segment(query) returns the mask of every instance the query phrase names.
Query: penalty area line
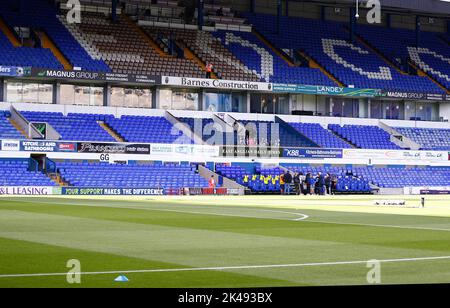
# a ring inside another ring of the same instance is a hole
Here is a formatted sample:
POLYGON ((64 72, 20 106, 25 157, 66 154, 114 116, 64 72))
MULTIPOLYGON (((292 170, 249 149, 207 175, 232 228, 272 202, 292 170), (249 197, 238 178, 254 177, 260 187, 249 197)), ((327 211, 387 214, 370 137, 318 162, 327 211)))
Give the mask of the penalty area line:
POLYGON ((307 263, 289 264, 255 265, 231 266, 214 267, 184 268, 160 269, 133 270, 115 271, 104 271, 71 273, 47 273, 25 274, 1 274, 0 278, 11 278, 34 277, 52 277, 78 274, 83 275, 102 275, 117 274, 152 273, 186 272, 205 271, 215 271, 238 270, 261 269, 292 268, 306 267, 325 266, 348 265, 366 264, 371 261, 378 261, 382 263, 412 262, 421 261, 450 260, 450 256, 437 256, 435 257, 400 258, 398 259, 383 259, 379 260, 375 259, 369 260, 347 261, 327 262, 307 263))

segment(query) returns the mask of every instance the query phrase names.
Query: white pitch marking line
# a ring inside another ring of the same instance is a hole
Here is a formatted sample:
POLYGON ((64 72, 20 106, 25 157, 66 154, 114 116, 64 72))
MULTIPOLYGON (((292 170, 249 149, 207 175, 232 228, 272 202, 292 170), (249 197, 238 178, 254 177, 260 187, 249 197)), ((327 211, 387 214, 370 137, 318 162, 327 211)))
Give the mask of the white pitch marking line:
POLYGON ((393 225, 373 224, 358 223, 348 222, 349 223, 341 222, 326 221, 314 220, 308 220, 304 222, 319 223, 328 224, 349 225, 361 226, 376 227, 396 228, 401 229, 415 229, 420 230, 437 231, 441 231, 450 232, 450 229, 440 228, 423 227, 413 226, 401 226, 393 225))
MULTIPOLYGON (((68 203, 75 205, 80 206, 108 208, 135 209, 139 210, 158 211, 173 212, 177 213, 190 214, 205 215, 220 216, 231 217, 246 218, 265 219, 286 220, 290 219, 268 217, 264 217, 244 215, 232 214, 227 213, 205 212, 187 210, 181 210, 162 208, 157 208, 143 207, 148 205, 138 206, 130 206, 108 205, 93 205, 82 203, 68 203)), ((294 221, 298 221, 303 220, 309 218, 309 216, 301 213, 290 212, 271 210, 260 209, 256 209, 250 208, 251 210, 259 212, 268 212, 288 214, 298 216, 301 218, 291 219, 294 221)), ((59 204, 54 202, 46 202, 53 204, 59 204)), ((28 202, 32 203, 32 201, 23 201, 28 202)))
MULTIPOLYGON (((282 268, 308 267, 321 266, 347 265, 362 264, 367 264, 368 260, 361 260, 357 261, 342 261, 332 262, 310 263, 288 264, 257 265, 237 266, 215 267, 187 268, 158 269, 138 270, 112 271, 83 272, 79 273, 72 273, 70 274, 91 275, 125 274, 140 273, 154 273, 177 272, 202 271, 217 271, 234 270, 259 269, 282 268)), ((379 262, 384 263, 406 262, 421 261, 446 260, 450 260, 450 256, 439 256, 435 257, 424 257, 412 258, 390 259, 378 260, 379 262)), ((69 273, 39 273, 35 274, 6 274, 0 275, 0 278, 8 278, 31 277, 65 276, 69 273)))
POLYGON ((287 214, 301 216, 298 218, 292 220, 297 221, 299 221, 304 220, 308 218, 309 218, 309 216, 305 214, 293 212, 289 212, 273 210, 260 210, 263 211, 267 212, 280 213, 287 214))
MULTIPOLYGON (((100 205, 91 205, 79 203, 69 203, 74 205, 90 207, 116 208, 127 209, 132 209, 154 211, 160 211, 180 213, 188 214, 209 215, 215 216, 236 217, 243 218, 266 219, 282 220, 286 221, 287 219, 268 217, 247 216, 241 215, 221 213, 204 212, 192 211, 186 211, 170 209, 155 208, 145 207, 126 206, 100 205)), ((353 222, 342 222, 330 221, 312 220, 308 220, 304 219, 293 219, 293 221, 299 221, 311 223, 335 224, 340 225, 369 226, 370 227, 395 228, 400 229, 421 230, 450 232, 450 229, 412 226, 385 225, 383 224, 369 224, 353 222)), ((283 212, 295 215, 299 215, 301 213, 287 212, 283 212)), ((59 204, 52 202, 46 202, 53 204, 59 204)), ((24 202, 28 202, 32 203, 32 201, 21 201, 24 202)), ((260 210, 263 211, 270 211, 268 210, 260 210)))
MULTIPOLYGON (((344 222, 327 221, 313 220, 307 220, 308 216, 304 214, 292 212, 284 212, 280 211, 270 210, 261 209, 260 211, 268 211, 296 215, 302 215, 302 217, 297 219, 293 219, 293 221, 299 221, 311 223, 338 224, 336 225, 353 225, 358 226, 379 227, 391 228, 406 229, 411 229, 435 231, 441 231, 450 232, 450 229, 440 228, 421 227, 409 226, 386 225, 380 224, 369 224, 353 222, 346 223, 344 222), (303 215, 306 216, 303 219, 303 215)), ((121 206, 89 205, 80 205, 83 206, 108 207, 115 208, 132 209, 155 211, 177 212, 175 213, 194 214, 204 215, 221 216, 236 217, 245 218, 268 219, 283 220, 288 220, 286 219, 267 217, 262 217, 238 215, 234 214, 218 213, 208 212, 188 211, 169 209, 142 207, 121 206)))

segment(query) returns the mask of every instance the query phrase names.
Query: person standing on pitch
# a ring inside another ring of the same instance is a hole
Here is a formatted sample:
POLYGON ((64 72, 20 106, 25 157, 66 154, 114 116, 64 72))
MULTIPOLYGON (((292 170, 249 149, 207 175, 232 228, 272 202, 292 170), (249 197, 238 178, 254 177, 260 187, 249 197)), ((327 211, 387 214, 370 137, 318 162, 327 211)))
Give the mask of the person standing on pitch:
POLYGON ((325 177, 325 184, 326 190, 326 194, 329 195, 331 194, 331 180, 332 180, 330 175, 328 172, 325 177))
POLYGON ((310 172, 309 171, 306 175, 305 180, 306 186, 305 195, 310 194, 311 194, 311 180, 312 176, 310 172))
POLYGON ((301 191, 300 188, 300 176, 298 172, 295 172, 294 175, 293 180, 295 188, 295 192, 298 196, 299 195, 301 191))
POLYGON ((289 195, 291 192, 291 184, 293 179, 292 176, 289 171, 287 171, 284 176, 285 185, 285 189, 284 193, 287 195, 289 195))
POLYGON ((324 175, 320 172, 318 174, 317 185, 318 183, 318 194, 320 195, 324 195, 325 193, 325 179, 324 175))
POLYGON ((280 192, 282 195, 285 191, 285 183, 284 174, 281 174, 280 177, 280 192))
POLYGON ((214 174, 213 176, 212 174, 209 180, 209 188, 213 188, 214 189, 216 185, 215 184, 214 174))

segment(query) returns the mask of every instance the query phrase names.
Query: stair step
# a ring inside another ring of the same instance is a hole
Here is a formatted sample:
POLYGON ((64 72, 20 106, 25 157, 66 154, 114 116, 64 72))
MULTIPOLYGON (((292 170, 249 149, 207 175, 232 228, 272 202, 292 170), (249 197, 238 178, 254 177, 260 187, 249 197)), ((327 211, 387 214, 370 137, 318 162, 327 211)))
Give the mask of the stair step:
POLYGON ((348 140, 338 134, 332 130, 328 129, 327 130, 340 139, 344 141, 344 142, 348 144, 353 148, 359 148, 354 144, 352 143, 348 140))
POLYGON ((72 70, 73 68, 72 64, 69 61, 62 53, 45 32, 41 31, 35 31, 36 33, 39 37, 41 39, 42 45, 45 48, 50 49, 53 54, 63 66, 65 70, 72 70))
POLYGON ((0 19, 0 29, 5 35, 14 47, 20 47, 22 46, 20 42, 8 26, 2 19, 1 17, 0 19))
POLYGON ((9 116, 8 120, 14 128, 20 132, 27 140, 28 138, 28 136, 24 130, 10 117, 9 116))
POLYGON ((125 140, 114 131, 109 125, 102 121, 97 121, 98 124, 111 136, 118 142, 125 142, 125 140))

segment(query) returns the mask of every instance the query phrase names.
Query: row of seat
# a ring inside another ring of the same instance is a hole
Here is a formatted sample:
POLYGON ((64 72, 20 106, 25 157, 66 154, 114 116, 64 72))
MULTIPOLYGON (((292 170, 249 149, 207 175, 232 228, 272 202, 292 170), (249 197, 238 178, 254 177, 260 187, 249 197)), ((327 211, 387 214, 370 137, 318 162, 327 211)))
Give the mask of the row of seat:
MULTIPOLYGON (((238 135, 237 128, 225 127, 223 122, 216 122, 211 118, 195 118, 181 117, 180 121, 188 125, 192 131, 202 135, 202 139, 206 142, 213 142, 217 145, 232 143, 232 144, 295 147, 314 147, 337 148, 396 149, 402 149, 391 141, 391 135, 377 126, 363 125, 344 125, 330 124, 327 129, 316 123, 299 123, 295 122, 287 123, 292 127, 292 131, 282 124, 266 121, 238 121, 248 132, 247 136, 238 135)), ((185 136, 183 132, 163 117, 151 116, 131 116, 127 115, 117 118, 110 114, 82 114, 70 113, 65 116, 61 113, 51 112, 21 111, 22 115, 30 122, 48 122, 61 136, 61 140, 74 141, 100 141, 113 142, 117 140, 99 125, 103 122, 125 141, 132 142, 159 143, 194 143, 192 135, 185 136)), ((450 129, 417 128, 397 127, 398 132, 418 143, 423 150, 450 150, 450 129)), ((24 139, 25 137, 12 125, 8 119, 10 115, 9 111, 0 111, 0 137, 8 139, 24 139)))
MULTIPOLYGON (((404 74, 399 72, 371 50, 357 40, 349 42, 349 34, 344 23, 302 18, 281 16, 280 21, 280 33, 276 33, 277 17, 273 15, 245 13, 245 16, 259 32, 263 33, 277 48, 302 52, 317 62, 342 83, 348 86, 353 86, 357 88, 382 89, 390 91, 399 91, 443 94, 444 92, 441 88, 426 77, 404 74)), ((434 64, 427 59, 427 63, 437 71, 442 65, 434 64)), ((383 39, 392 42, 398 41, 398 36, 390 36, 383 39)), ((372 27, 373 31, 382 31, 383 27, 372 27)), ((444 56, 448 57, 450 50, 447 46, 444 56)), ((393 29, 384 29, 385 33, 393 29)))
POLYGON ((165 166, 149 164, 131 165, 112 165, 105 163, 67 163, 63 162, 57 164, 57 168, 64 180, 71 185, 81 187, 115 187, 126 188, 145 187, 169 189, 194 188, 203 188, 208 187, 208 181, 200 176, 195 170, 195 167, 170 164, 165 166))

